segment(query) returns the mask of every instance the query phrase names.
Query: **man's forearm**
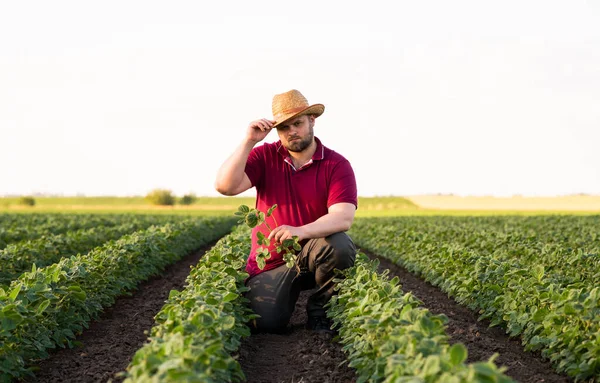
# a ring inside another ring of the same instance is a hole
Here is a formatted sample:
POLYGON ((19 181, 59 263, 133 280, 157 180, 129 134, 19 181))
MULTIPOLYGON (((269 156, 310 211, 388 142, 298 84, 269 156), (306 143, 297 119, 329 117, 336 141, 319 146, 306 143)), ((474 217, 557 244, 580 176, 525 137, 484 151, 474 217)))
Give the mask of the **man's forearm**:
POLYGON ((349 230, 353 222, 354 214, 349 214, 341 212, 334 213, 329 213, 323 216, 311 223, 301 227, 304 232, 304 238, 322 238, 338 232, 343 232, 349 230))
POLYGON ((256 143, 245 139, 236 149, 228 159, 223 163, 218 172, 215 184, 215 188, 222 194, 229 195, 233 195, 238 187, 242 183, 244 176, 244 172, 248 156, 256 143))

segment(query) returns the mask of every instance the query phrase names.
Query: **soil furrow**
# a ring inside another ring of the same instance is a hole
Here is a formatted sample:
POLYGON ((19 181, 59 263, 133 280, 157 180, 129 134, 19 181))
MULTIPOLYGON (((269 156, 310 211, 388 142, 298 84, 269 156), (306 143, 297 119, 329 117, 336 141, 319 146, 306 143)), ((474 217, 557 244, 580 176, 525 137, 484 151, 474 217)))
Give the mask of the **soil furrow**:
POLYGON ((423 302, 423 306, 435 314, 445 314, 449 319, 447 326, 447 332, 451 343, 461 342, 467 346, 469 353, 468 362, 486 361, 495 353, 500 354, 495 360, 496 364, 508 367, 505 374, 522 383, 561 383, 572 382, 573 380, 563 375, 556 373, 549 362, 543 361, 539 353, 525 352, 520 340, 516 338, 509 338, 503 329, 499 327, 489 328, 489 321, 477 321, 478 316, 471 310, 459 304, 438 288, 410 273, 404 268, 397 265, 382 257, 377 256, 362 249, 371 259, 376 258, 380 260, 380 270, 390 269, 390 277, 399 276, 403 292, 410 292, 423 302))
POLYGON ((332 341, 330 336, 317 333, 304 329, 307 317, 305 309, 308 297, 312 291, 303 291, 299 298, 288 328, 288 332, 284 334, 254 334, 244 340, 239 353, 239 361, 249 383, 332 383, 336 382, 345 383, 355 382, 355 371, 347 366, 346 360, 339 344, 332 341))
POLYGON ((146 342, 148 332, 154 324, 154 316, 160 311, 168 297, 171 290, 181 290, 190 271, 190 267, 196 265, 200 259, 217 241, 214 241, 166 268, 162 274, 142 283, 131 295, 118 298, 114 305, 104 311, 99 319, 90 323, 90 327, 77 337, 77 341, 81 343, 80 347, 55 350, 48 359, 39 362, 35 379, 25 380, 29 382, 105 382, 111 379, 118 381, 115 377, 116 373, 124 371, 135 353, 146 342))

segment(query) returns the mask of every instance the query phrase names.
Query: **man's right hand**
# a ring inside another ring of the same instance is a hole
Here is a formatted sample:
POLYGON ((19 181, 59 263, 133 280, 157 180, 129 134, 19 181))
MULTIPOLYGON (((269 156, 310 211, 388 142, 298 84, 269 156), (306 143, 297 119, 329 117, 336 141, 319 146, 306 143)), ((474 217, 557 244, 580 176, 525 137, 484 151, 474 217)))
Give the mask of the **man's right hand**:
POLYGON ((273 127, 275 121, 264 119, 260 119, 250 123, 247 130, 247 139, 255 143, 262 141, 269 133, 273 127))

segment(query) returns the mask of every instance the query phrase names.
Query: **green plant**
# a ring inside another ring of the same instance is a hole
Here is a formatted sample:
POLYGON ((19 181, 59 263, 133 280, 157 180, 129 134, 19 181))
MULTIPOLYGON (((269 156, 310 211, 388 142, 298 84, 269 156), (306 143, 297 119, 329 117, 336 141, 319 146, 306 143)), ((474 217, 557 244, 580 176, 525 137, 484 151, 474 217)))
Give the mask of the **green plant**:
POLYGON ((232 355, 239 348, 242 337, 250 336, 250 331, 246 323, 257 317, 248 306, 248 301, 243 295, 248 290, 243 281, 249 276, 245 271, 246 258, 250 250, 249 231, 247 227, 237 226, 233 233, 223 238, 209 251, 205 254, 197 265, 193 267, 186 281, 186 288, 182 291, 171 291, 167 302, 156 316, 156 325, 152 328, 149 340, 135 355, 126 372, 119 375, 127 378, 124 382, 238 382, 244 380, 244 376, 236 357, 232 355))
MULTIPOLYGON (((277 204, 275 204, 265 213, 257 209, 251 209, 245 205, 240 205, 235 215, 241 218, 237 223, 243 223, 252 228, 259 226, 264 224, 270 234, 273 230, 266 219, 272 217, 274 223, 274 227, 278 227, 277 221, 273 215, 274 210, 277 208, 277 204)), ((295 267, 298 272, 301 272, 297 262, 297 257, 296 252, 301 250, 301 246, 296 235, 291 238, 285 240, 281 243, 276 243, 276 253, 283 253, 283 258, 288 268, 295 267)), ((264 269, 266 265, 266 260, 271 259, 271 253, 269 249, 271 242, 269 238, 262 231, 257 231, 257 243, 260 247, 256 250, 256 261, 260 270, 264 269)))
POLYGON ((179 203, 182 205, 190 205, 194 203, 196 201, 197 197, 193 194, 186 194, 180 199, 179 203))
POLYGON ((10 214, 5 216, 6 218, 0 227, 0 249, 4 248, 9 244, 26 240, 32 240, 47 235, 65 233, 71 231, 102 226, 113 226, 122 220, 122 215, 82 214, 74 214, 52 213, 50 214, 10 214))
MULTIPOLYGON (((186 218, 182 216, 175 217, 171 216, 140 215, 132 216, 123 215, 114 219, 116 226, 100 225, 95 227, 70 231, 59 234, 46 234, 37 239, 25 240, 10 244, 5 248, 0 250, 0 286, 7 285, 24 272, 31 270, 33 263, 39 268, 50 265, 57 262, 62 258, 71 256, 79 253, 84 254, 110 240, 116 240, 126 234, 158 224, 181 221, 186 218)), ((74 215, 73 220, 79 219, 74 215)))
POLYGON ((23 196, 19 198, 17 202, 19 205, 28 206, 35 206, 35 200, 33 197, 29 196, 23 196))
POLYGON ((374 382, 394 383, 398 382, 433 383, 478 383, 482 382, 513 383, 513 380, 503 374, 504 368, 499 368, 493 363, 494 355, 489 361, 466 365, 467 351, 465 346, 460 343, 449 346, 445 328, 447 316, 431 314, 427 309, 419 307, 421 303, 411 293, 403 294, 399 284, 399 278, 388 279, 389 269, 379 275, 378 271, 379 261, 371 261, 363 254, 359 252, 354 266, 339 273, 344 277, 336 279, 338 294, 334 296, 326 306, 328 315, 339 332, 338 338, 349 361, 349 366, 355 368, 358 376, 357 383, 374 382))
POLYGON ((457 301, 480 314, 480 318, 489 320, 491 326, 502 326, 511 337, 521 336, 525 350, 540 351, 542 356, 552 362, 558 371, 564 372, 579 381, 599 382, 600 370, 600 287, 600 222, 597 216, 581 217, 571 216, 531 217, 401 217, 381 219, 357 219, 350 233, 358 245, 405 267, 446 292, 457 301))
POLYGON ((154 205, 171 206, 175 204, 175 198, 170 190, 164 189, 155 189, 148 193, 145 197, 147 201, 154 205))
POLYGON ((31 271, 23 274, 6 289, 0 287, 0 383, 32 374, 28 365, 34 361, 47 357, 49 348, 73 346, 76 334, 81 332, 103 309, 113 304, 116 297, 133 289, 142 281, 160 273, 165 267, 203 245, 230 231, 233 220, 213 217, 206 219, 191 219, 162 226, 155 226, 129 234, 116 241, 110 241, 84 255, 75 255, 43 268, 32 267, 31 271))

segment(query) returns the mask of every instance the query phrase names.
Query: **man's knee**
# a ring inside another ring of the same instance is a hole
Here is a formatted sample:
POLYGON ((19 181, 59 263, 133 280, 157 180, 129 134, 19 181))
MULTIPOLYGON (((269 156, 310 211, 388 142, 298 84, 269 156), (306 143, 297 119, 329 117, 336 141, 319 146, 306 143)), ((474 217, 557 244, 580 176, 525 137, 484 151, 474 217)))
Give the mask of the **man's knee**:
POLYGON ((330 256, 331 258, 331 263, 334 267, 334 268, 342 270, 350 267, 354 265, 356 254, 356 248, 350 237, 345 232, 338 232, 326 237, 325 240, 331 248, 330 256))
POLYGON ((250 289, 245 296, 249 301, 249 305, 255 314, 261 316, 250 324, 254 331, 267 332, 273 332, 277 333, 285 330, 292 314, 298 294, 293 286, 293 282, 295 275, 295 271, 291 271, 286 266, 281 267, 261 273, 249 279, 246 284, 250 289))

